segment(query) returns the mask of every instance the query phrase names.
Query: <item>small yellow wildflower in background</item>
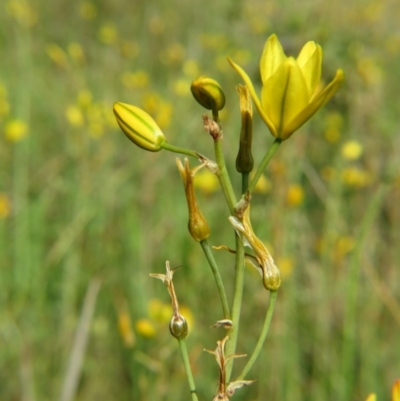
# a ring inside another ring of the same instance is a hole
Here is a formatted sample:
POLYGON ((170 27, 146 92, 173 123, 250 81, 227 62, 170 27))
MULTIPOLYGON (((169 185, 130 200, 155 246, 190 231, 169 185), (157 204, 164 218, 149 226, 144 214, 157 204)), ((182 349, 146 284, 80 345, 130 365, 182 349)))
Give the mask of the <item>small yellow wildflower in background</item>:
POLYGON ((118 33, 116 27, 112 24, 104 24, 100 29, 98 33, 98 37, 100 41, 101 42, 105 44, 113 44, 117 41, 118 37, 118 33))
POLYGON ((84 109, 88 108, 92 103, 93 97, 92 93, 88 90, 86 89, 82 89, 84 90, 79 91, 77 98, 77 102, 80 107, 84 109))
MULTIPOLYGON (((255 187, 254 190, 255 193, 264 194, 265 194, 269 193, 272 189, 272 184, 270 180, 263 174, 262 174, 255 187)), ((253 175, 254 177, 254 174, 251 174, 251 179, 253 175)))
POLYGON ((176 95, 180 96, 185 97, 189 96, 191 93, 190 89, 191 81, 188 79, 177 79, 173 84, 173 91, 176 95))
POLYGON ((79 14, 81 18, 86 20, 90 20, 94 19, 97 15, 97 9, 93 3, 88 1, 83 1, 79 6, 79 14))
POLYGON ((149 319, 145 318, 141 318, 136 321, 135 326, 136 332, 142 336, 148 338, 153 338, 156 334, 156 329, 154 325, 149 319))
POLYGON ((145 92, 142 98, 142 106, 145 111, 150 114, 156 114, 158 109, 159 104, 161 100, 160 96, 155 92, 145 92))
POLYGON ((342 180, 346 185, 357 188, 362 188, 370 185, 373 179, 370 173, 365 170, 360 169, 355 167, 351 167, 343 170, 341 176, 342 180))
POLYGON ((173 43, 163 51, 162 51, 160 55, 161 61, 165 63, 165 64, 169 64, 180 63, 184 59, 185 53, 185 48, 179 43, 173 43))
POLYGON ((204 193, 202 194, 209 195, 213 193, 217 190, 219 186, 219 182, 217 177, 209 171, 207 169, 203 168, 203 169, 196 173, 196 175, 194 181, 194 187, 198 189, 204 193))
POLYGON ((302 187, 300 185, 296 184, 291 184, 293 185, 290 185, 287 191, 286 198, 286 202, 289 206, 294 207, 298 206, 303 202, 304 198, 304 191, 302 187))
POLYGON ((339 238, 336 245, 337 251, 341 253, 343 255, 348 253, 352 251, 355 245, 355 241, 353 237, 351 236, 344 236, 339 238))
POLYGON ((26 123, 20 120, 15 119, 8 122, 5 126, 5 133, 6 139, 10 141, 11 142, 18 142, 20 141, 27 135, 28 127, 26 123))
POLYGON ((76 106, 74 105, 70 105, 72 106, 68 106, 65 112, 65 115, 67 119, 71 126, 78 127, 79 127, 83 126, 84 122, 84 117, 80 109, 76 106))
POLYGON ((160 128, 168 128, 170 125, 172 117, 173 109, 172 104, 164 101, 160 103, 158 111, 155 117, 160 128))
POLYGON ((8 196, 4 193, 0 193, 0 218, 3 219, 7 218, 10 215, 11 211, 11 204, 8 196))
POLYGON ((72 42, 67 46, 68 53, 72 60, 78 64, 78 65, 82 65, 84 63, 85 59, 83 50, 80 44, 76 42, 72 42))
POLYGON ((367 85, 370 86, 377 85, 381 83, 383 78, 383 73, 381 68, 373 58, 361 58, 357 65, 357 70, 359 74, 367 85))
POLYGON ((193 59, 189 59, 184 62, 182 70, 185 75, 190 78, 197 77, 199 74, 200 76, 200 71, 198 63, 194 60, 193 59))
POLYGON ((226 47, 228 43, 228 38, 223 34, 201 34, 199 38, 199 40, 203 48, 210 50, 220 51, 226 47))
POLYGON ((34 26, 38 20, 38 16, 36 11, 33 7, 32 3, 25 0, 11 0, 6 3, 5 7, 7 12, 7 13, 20 23, 26 26, 34 26))
POLYGON ((164 303, 158 299, 151 299, 148 304, 147 308, 149 317, 156 322, 161 324, 165 324, 170 322, 172 312, 171 305, 170 303, 164 303))
POLYGON ((135 343, 135 337, 134 333, 132 329, 131 319, 129 314, 127 311, 123 310, 118 312, 118 329, 125 346, 129 348, 133 347, 135 343))
POLYGON ((358 141, 352 140, 344 143, 341 149, 341 153, 344 158, 348 160, 355 160, 359 159, 363 152, 363 147, 358 141))
POLYGON ((131 72, 126 72, 122 74, 121 79, 122 82, 125 87, 130 88, 142 88, 147 86, 150 80, 150 78, 147 72, 143 70, 139 70, 133 73, 131 72))
POLYGON ((92 137, 96 138, 102 135, 104 131, 103 122, 103 116, 102 112, 103 110, 100 105, 96 104, 93 104, 88 108, 87 113, 88 124, 89 133, 92 137))
POLYGON ((66 67, 68 63, 67 55, 63 49, 55 43, 51 43, 46 46, 46 53, 55 64, 62 68, 66 67))

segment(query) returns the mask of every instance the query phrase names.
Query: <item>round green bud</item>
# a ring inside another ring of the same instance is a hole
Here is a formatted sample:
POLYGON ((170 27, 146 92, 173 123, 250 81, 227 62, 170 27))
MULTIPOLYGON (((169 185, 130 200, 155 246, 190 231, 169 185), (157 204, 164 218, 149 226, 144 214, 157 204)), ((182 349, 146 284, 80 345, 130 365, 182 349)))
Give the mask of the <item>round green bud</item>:
POLYGON ((218 111, 223 109, 225 105, 225 96, 223 91, 221 87, 218 82, 210 78, 202 76, 193 81, 191 85, 191 91, 193 95, 197 102, 205 108, 214 112, 218 111))
POLYGON ((181 315, 180 314, 178 315, 174 315, 171 320, 169 326, 171 334, 177 339, 185 339, 188 333, 188 327, 186 319, 181 315))

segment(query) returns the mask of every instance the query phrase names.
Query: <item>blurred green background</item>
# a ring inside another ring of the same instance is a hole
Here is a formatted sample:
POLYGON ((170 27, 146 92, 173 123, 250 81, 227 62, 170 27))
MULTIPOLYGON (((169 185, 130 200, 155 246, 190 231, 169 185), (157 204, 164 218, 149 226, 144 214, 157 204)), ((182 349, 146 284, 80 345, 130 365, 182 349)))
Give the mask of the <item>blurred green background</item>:
MULTIPOLYGON (((305 42, 315 39, 324 49, 323 80, 329 82, 338 67, 345 69, 346 81, 330 103, 279 149, 253 199, 252 218, 255 231, 268 245, 284 277, 276 311, 263 353, 248 377, 260 381, 236 393, 234 400, 363 400, 373 390, 381 400, 389 399, 390 386, 400 375, 400 98, 400 3, 396 0, 281 1, 115 0, 82 1, 6 0, 0 4, 0 399, 5 401, 88 400, 189 400, 189 392, 176 341, 169 334, 170 303, 165 286, 148 276, 152 272, 164 273, 165 259, 173 266, 184 265, 175 276, 176 289, 191 326, 188 344, 200 400, 211 400, 218 382, 217 363, 203 348, 214 349, 223 332, 208 328, 222 315, 212 276, 201 250, 188 234, 186 203, 174 155, 164 151, 152 155, 132 145, 117 127, 111 110, 114 100, 141 106, 156 119, 170 143, 194 149, 212 158, 212 142, 202 128, 202 108, 190 97, 190 81, 202 74, 218 79, 226 92, 227 104, 222 116, 225 155, 234 184, 239 193, 240 179, 234 168, 240 124, 238 97, 234 87, 242 82, 226 61, 228 55, 247 70, 259 88, 258 62, 266 38, 276 32, 287 54, 296 56, 305 42)), ((252 352, 266 311, 268 296, 256 272, 247 270, 238 353, 252 352)), ((212 176, 203 173, 197 177, 198 201, 212 228, 210 244, 234 246, 234 237, 227 221, 228 210, 212 176)), ((255 112, 254 131, 254 158, 259 162, 273 139, 255 112)), ((231 254, 215 253, 230 297, 232 293, 234 260, 231 254)))

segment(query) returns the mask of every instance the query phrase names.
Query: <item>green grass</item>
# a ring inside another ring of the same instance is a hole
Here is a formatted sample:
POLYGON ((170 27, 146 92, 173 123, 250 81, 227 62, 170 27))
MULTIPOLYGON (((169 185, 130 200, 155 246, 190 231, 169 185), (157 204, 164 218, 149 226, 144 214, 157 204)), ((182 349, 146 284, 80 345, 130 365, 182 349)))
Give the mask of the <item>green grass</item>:
MULTIPOLYGON (((151 338, 143 337, 134 326, 139 319, 148 317, 148 303, 153 298, 169 303, 167 291, 149 273, 163 273, 166 259, 174 266, 185 265, 174 275, 178 299, 194 314, 194 326, 187 342, 200 400, 212 399, 219 376, 214 358, 202 350, 213 349, 223 333, 208 327, 222 316, 213 278, 202 251, 187 232, 187 212, 182 185, 175 163, 175 155, 164 151, 150 155, 131 144, 113 122, 112 103, 119 100, 145 108, 161 125, 170 143, 194 149, 212 158, 212 145, 202 126, 202 109, 189 95, 189 83, 200 74, 216 78, 225 90, 228 106, 223 120, 225 156, 236 190, 240 192, 240 177, 234 170, 240 119, 235 85, 242 82, 224 59, 229 55, 258 80, 258 59, 267 36, 277 32, 288 54, 296 55, 306 40, 316 40, 324 50, 323 79, 329 81, 337 68, 343 68, 347 79, 332 101, 288 141, 283 143, 266 172, 273 190, 253 196, 253 228, 272 250, 278 266, 288 266, 263 354, 248 376, 260 381, 236 393, 234 400, 363 400, 372 391, 382 400, 388 399, 390 386, 400 375, 400 250, 399 94, 400 34, 398 25, 399 3, 392 1, 289 2, 235 1, 84 2, 38 1, 7 0, 0 7, 0 278, 0 400, 63 400, 61 395, 88 287, 101 283, 97 297, 92 292, 93 316, 88 329, 81 328, 79 340, 87 343, 74 400, 186 400, 190 397, 177 343, 170 335, 166 320, 152 321, 158 332, 151 338), (130 319, 135 338, 133 346, 126 346, 117 327, 122 315, 130 319), (351 139, 362 145, 363 153, 357 160, 346 160, 341 149, 351 139), (286 194, 293 184, 302 186, 304 201, 291 207, 286 194), (19 140, 7 130, 14 119, 28 125, 26 135, 19 140)), ((257 274, 249 270, 246 275, 238 353, 252 353, 265 314, 268 297, 257 274)), ((229 212, 219 191, 207 195, 198 190, 198 201, 211 227, 210 244, 234 246, 234 238, 227 218, 229 212)), ((254 126, 254 157, 258 163, 273 140, 256 114, 254 126)), ((234 257, 219 251, 216 255, 228 294, 232 296, 234 257)), ((237 360, 234 373, 246 362, 237 360)))

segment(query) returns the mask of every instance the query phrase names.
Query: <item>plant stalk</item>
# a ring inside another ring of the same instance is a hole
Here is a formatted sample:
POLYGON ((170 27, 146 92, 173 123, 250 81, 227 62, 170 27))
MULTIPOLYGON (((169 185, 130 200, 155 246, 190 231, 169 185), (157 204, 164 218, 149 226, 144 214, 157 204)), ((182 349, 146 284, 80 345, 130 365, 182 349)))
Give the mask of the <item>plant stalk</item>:
POLYGON ((279 147, 283 139, 277 138, 275 140, 264 157, 257 169, 257 170, 248 187, 248 190, 250 194, 253 192, 256 185, 262 174, 275 153, 279 147))
POLYGON ((207 240, 199 241, 210 265, 211 269, 213 273, 220 297, 223 311, 224 319, 230 319, 230 314, 229 307, 226 294, 224 287, 223 281, 220 274, 218 266, 215 260, 207 240))
POLYGON ((277 291, 270 291, 270 299, 268 307, 267 312, 259 339, 253 352, 249 360, 239 375, 236 380, 243 380, 254 364, 259 355, 261 351, 268 333, 270 325, 274 311, 275 306, 277 297, 277 291))
POLYGON ((198 401, 197 393, 196 392, 196 388, 193 375, 191 370, 189 358, 186 345, 186 342, 184 338, 180 338, 182 339, 178 339, 179 346, 187 377, 191 394, 192 396, 192 401, 198 401))

